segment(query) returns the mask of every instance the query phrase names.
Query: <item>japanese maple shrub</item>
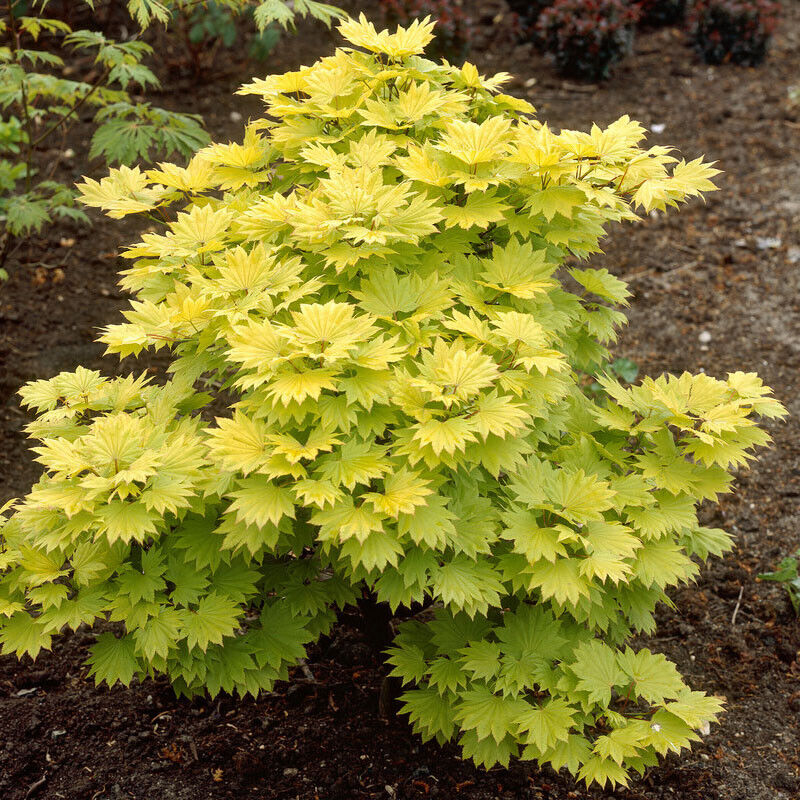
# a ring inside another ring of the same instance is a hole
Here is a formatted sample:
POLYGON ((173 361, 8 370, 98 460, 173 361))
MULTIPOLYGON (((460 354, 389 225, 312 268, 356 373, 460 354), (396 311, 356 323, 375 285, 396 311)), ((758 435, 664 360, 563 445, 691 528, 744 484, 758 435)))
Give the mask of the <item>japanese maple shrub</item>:
POLYGON ((465 756, 487 766, 517 757, 570 770, 588 783, 622 783, 664 754, 687 746, 721 709, 719 700, 691 690, 664 656, 626 645, 632 634, 654 630, 653 610, 670 588, 694 578, 700 560, 730 548, 729 534, 698 525, 695 504, 729 490, 731 471, 769 439, 754 419, 785 413, 754 374, 663 376, 625 387, 604 367, 629 295, 625 283, 602 269, 563 266, 596 251, 606 227, 712 189, 710 164, 676 160, 665 147, 642 149, 643 127, 624 116, 604 130, 551 132, 528 103, 498 92, 508 75, 482 76, 471 63, 457 69, 422 58, 433 24, 379 32, 363 18, 339 26, 349 45, 308 68, 251 82, 241 92, 263 97, 267 116, 248 124, 242 144, 210 144, 184 168, 167 164, 146 172, 123 167, 81 185, 84 201, 117 217, 142 211, 169 221, 128 249, 123 286, 137 295, 122 323, 108 326, 101 340, 120 356, 166 347, 175 357, 165 386, 140 378, 107 379, 84 368, 24 387, 22 397, 39 415, 29 428, 45 473, 6 522, 0 551, 2 652, 34 656, 62 631, 106 619, 121 625, 100 635, 89 659, 95 679, 112 683, 166 673, 179 694, 268 690, 335 619, 336 610, 367 593, 407 616, 388 655, 393 673, 407 685, 402 708, 424 738, 458 739, 465 756), (223 388, 232 405, 210 424, 197 411, 223 388))
POLYGON ((689 18, 689 35, 694 47, 706 63, 712 64, 731 63, 748 66, 755 66, 763 62, 769 47, 772 35, 778 24, 780 7, 774 0, 694 0, 689 18))
POLYGON ((540 13, 536 27, 547 50, 552 53, 558 70, 564 75, 597 82, 608 77, 614 64, 622 60, 632 49, 635 27, 640 12, 638 7, 625 0, 558 0, 540 13))

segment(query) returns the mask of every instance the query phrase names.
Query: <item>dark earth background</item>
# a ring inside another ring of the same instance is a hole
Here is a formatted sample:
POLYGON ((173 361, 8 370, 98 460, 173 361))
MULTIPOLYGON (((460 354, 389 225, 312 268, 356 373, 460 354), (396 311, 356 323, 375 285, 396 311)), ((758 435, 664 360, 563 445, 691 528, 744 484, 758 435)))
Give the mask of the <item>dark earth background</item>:
MULTIPOLYGON (((734 531, 737 550, 704 568, 696 584, 672 593, 677 610, 661 609, 659 631, 646 645, 674 660, 693 688, 727 697, 727 709, 720 723, 689 754, 669 757, 626 790, 589 792, 569 778, 525 763, 486 771, 459 760, 456 746, 422 745, 401 717, 381 718, 377 712, 383 669, 351 614, 308 655, 308 671, 298 668, 288 683, 259 699, 177 700, 163 679, 123 688, 94 687, 82 665, 95 635, 87 629, 62 638, 34 663, 0 656, 0 799, 138 800, 437 798, 472 800, 623 798, 627 800, 798 800, 800 796, 800 626, 782 589, 755 577, 800 546, 800 108, 789 105, 786 89, 800 80, 800 2, 784 0, 784 18, 766 63, 755 69, 700 64, 676 28, 641 32, 631 56, 602 87, 563 82, 544 57, 514 39, 512 20, 503 2, 464 1, 476 22, 477 40, 469 57, 485 72, 506 70, 517 76, 509 91, 529 98, 552 127, 585 129, 628 113, 647 127, 665 125, 649 142, 675 145, 688 160, 704 153, 724 170, 717 192, 681 211, 612 230, 596 263, 629 280, 635 295, 616 354, 637 361, 645 374, 703 370, 715 376, 738 370, 758 371, 792 413, 788 421, 771 425, 775 443, 751 469, 740 470, 735 493, 703 511, 704 522, 734 531)), ((144 367, 157 373, 165 362, 101 360, 102 348, 90 342, 101 325, 116 320, 128 301, 116 286, 117 252, 137 235, 140 223, 95 218, 94 226, 57 225, 18 251, 7 266, 12 278, 0 287, 0 499, 23 494, 37 475, 22 429, 28 420, 15 393, 23 382, 83 365, 117 374, 144 367)), ((196 77, 168 39, 155 39, 164 90, 147 95, 154 103, 202 114, 215 139, 239 138, 244 120, 259 113, 258 103, 231 93, 253 75, 288 70, 330 52, 338 37, 317 24, 300 24, 298 37, 285 37, 264 65, 244 60, 239 50, 218 52, 213 68, 196 77)), ((59 159, 62 179, 78 179, 81 165, 67 150, 81 150, 91 128, 76 126, 60 149, 42 155, 59 159)), ((374 2, 344 4, 379 19, 374 2)))

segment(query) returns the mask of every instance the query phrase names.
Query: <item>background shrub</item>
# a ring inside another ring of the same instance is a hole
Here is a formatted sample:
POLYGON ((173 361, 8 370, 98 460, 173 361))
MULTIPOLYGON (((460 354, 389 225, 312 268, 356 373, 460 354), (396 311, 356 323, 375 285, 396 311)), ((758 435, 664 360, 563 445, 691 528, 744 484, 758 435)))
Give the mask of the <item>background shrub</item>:
POLYGON ((541 12, 536 26, 543 38, 546 49, 554 55, 557 67, 561 73, 567 76, 596 81, 608 77, 612 67, 631 51, 635 27, 639 14, 638 9, 625 0, 557 0, 554 4, 541 12))
POLYGON ((633 4, 637 6, 640 12, 639 24, 653 27, 678 24, 684 20, 686 13, 687 0, 633 0, 633 4))
POLYGON ((538 40, 538 35, 536 31, 536 24, 540 15, 543 10, 553 4, 556 0, 507 0, 510 9, 517 15, 521 37, 524 38, 534 38, 538 40))
POLYGON ((694 0, 689 20, 690 40, 705 62, 711 64, 731 63, 749 66, 759 65, 765 58, 772 34, 778 24, 780 5, 772 0, 694 0))
POLYGON ((280 38, 280 26, 273 24, 260 28, 253 23, 254 7, 246 6, 238 14, 236 9, 213 1, 206 6, 198 5, 174 10, 170 26, 181 31, 186 50, 195 73, 198 74, 213 65, 217 53, 220 49, 229 50, 241 45, 242 29, 245 25, 249 28, 246 45, 248 56, 258 60, 266 59, 280 38))

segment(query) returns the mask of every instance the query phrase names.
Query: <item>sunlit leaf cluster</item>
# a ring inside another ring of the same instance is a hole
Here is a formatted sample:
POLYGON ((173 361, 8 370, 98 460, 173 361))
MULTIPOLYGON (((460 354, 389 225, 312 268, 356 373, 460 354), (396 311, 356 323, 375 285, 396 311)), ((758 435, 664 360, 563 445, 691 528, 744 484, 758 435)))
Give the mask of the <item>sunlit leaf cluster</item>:
POLYGON ((391 670, 406 686, 402 708, 423 738, 457 739, 465 755, 488 767, 517 757, 570 770, 588 783, 614 784, 695 740, 720 711, 720 701, 691 690, 664 656, 627 645, 633 634, 654 631, 654 610, 671 588, 694 578, 700 560, 731 548, 729 534, 699 525, 696 504, 729 490, 732 471, 769 439, 754 420, 785 413, 754 374, 660 376, 632 385, 618 381, 608 359, 630 295, 625 283, 605 269, 577 265, 599 247, 608 223, 631 221, 712 189, 713 166, 677 160, 666 147, 643 148, 643 127, 625 116, 605 129, 556 132, 535 118, 530 104, 500 91, 508 77, 424 59, 432 24, 379 32, 363 18, 339 26, 348 45, 307 68, 254 81, 241 90, 264 99, 265 116, 248 124, 241 142, 215 143, 199 151, 186 167, 120 168, 80 186, 84 202, 116 217, 145 212, 165 221, 127 249, 123 286, 135 296, 122 321, 102 332, 109 351, 123 356, 165 348, 173 358, 166 386, 78 371, 26 386, 22 399, 39 415, 29 429, 45 474, 6 522, 0 554, 0 638, 4 652, 36 655, 60 631, 101 620, 119 622, 117 633, 104 632, 90 660, 95 677, 113 684, 164 672, 181 693, 267 690, 334 620, 337 609, 369 593, 406 618, 388 655, 391 670))

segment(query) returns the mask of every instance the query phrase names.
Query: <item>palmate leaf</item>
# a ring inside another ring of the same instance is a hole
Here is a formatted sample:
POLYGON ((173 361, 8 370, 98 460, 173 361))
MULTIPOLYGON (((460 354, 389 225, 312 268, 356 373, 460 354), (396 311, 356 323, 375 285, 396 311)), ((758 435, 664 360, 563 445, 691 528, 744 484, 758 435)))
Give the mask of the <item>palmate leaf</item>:
POLYGON ((445 741, 451 738, 456 726, 452 704, 431 687, 413 689, 400 696, 401 708, 401 713, 408 715, 415 731, 422 735, 423 740, 434 738, 440 741, 445 741))
POLYGON ((381 531, 372 531, 361 542, 356 538, 350 538, 342 545, 341 550, 342 555, 349 559, 354 569, 361 565, 368 573, 376 569, 383 570, 388 566, 397 567, 399 558, 403 553, 403 547, 392 534, 381 531))
POLYGON ((137 628, 133 633, 133 638, 135 642, 137 653, 141 653, 146 659, 151 660, 156 656, 166 658, 175 647, 176 649, 181 620, 180 615, 175 609, 165 609, 157 616, 151 617, 141 628, 137 628))
POLYGON ((273 21, 285 28, 293 24, 296 16, 310 16, 321 21, 330 26, 333 20, 345 17, 344 13, 334 6, 312 0, 297 0, 291 5, 281 0, 259 0, 254 12, 254 19, 259 30, 264 31, 273 21))
POLYGON ((66 599, 57 606, 47 610, 38 618, 38 622, 49 632, 60 632, 65 626, 75 631, 83 624, 91 626, 98 619, 102 619, 107 605, 107 600, 104 589, 82 589, 74 598, 66 599))
POLYGON ((582 597, 589 597, 589 580, 581 574, 582 561, 569 558, 558 558, 552 563, 545 561, 539 561, 528 570, 530 577, 529 584, 531 588, 538 588, 545 600, 552 598, 559 604, 577 605, 582 597))
POLYGON ((625 282, 612 275, 605 269, 590 269, 584 270, 572 269, 569 274, 589 292, 614 303, 626 305, 630 293, 625 282))
POLYGON ((699 571, 697 564, 688 558, 678 545, 668 540, 662 540, 647 543, 637 551, 634 567, 634 574, 646 586, 656 585, 660 588, 689 580, 699 571))
POLYGON ((11 198, 0 200, 0 216, 12 234, 17 236, 29 232, 39 232, 42 228, 51 218, 51 204, 46 198, 42 198, 29 194, 12 196, 11 198))
POLYGON ((541 754, 563 741, 568 742, 575 715, 577 711, 569 705, 564 698, 554 698, 540 706, 530 706, 519 713, 515 721, 519 728, 519 732, 524 736, 523 743, 527 745, 533 745, 541 754))
POLYGON ((9 617, 4 621, 0 632, 0 642, 2 642, 2 655, 13 653, 19 658, 26 654, 35 659, 41 650, 50 648, 52 636, 39 622, 24 611, 20 610, 9 617))
POLYGON ((661 703, 665 700, 679 697, 685 686, 674 665, 661 654, 652 654, 649 650, 645 649, 635 652, 627 647, 624 652, 618 654, 617 662, 624 673, 631 678, 635 693, 650 703, 661 703))
POLYGON ((278 604, 269 604, 262 609, 259 621, 261 626, 250 634, 254 649, 254 657, 259 666, 268 666, 277 669, 284 663, 293 664, 305 655, 305 646, 313 637, 307 626, 307 620, 301 617, 287 615, 278 604))
POLYGON ((457 661, 443 657, 432 660, 430 665, 428 679, 429 685, 433 686, 443 695, 454 692, 467 685, 467 676, 457 661))
POLYGON ((549 222, 557 213, 568 219, 572 219, 575 208, 581 206, 586 200, 584 193, 576 187, 566 186, 554 186, 540 191, 531 196, 527 204, 531 215, 541 213, 549 222))
POLYGON ((512 735, 507 735, 502 741, 498 742, 492 737, 480 738, 475 730, 467 730, 461 736, 459 740, 464 758, 471 758, 475 764, 488 769, 497 764, 507 767, 511 757, 516 756, 518 752, 518 746, 512 735))
POLYGON ((469 194, 463 206, 453 205, 445 207, 444 218, 447 227, 457 226, 466 229, 476 226, 485 229, 489 224, 498 222, 503 219, 505 214, 510 208, 501 198, 497 198, 494 191, 486 192, 473 192, 469 194))
POLYGON ((459 703, 454 710, 456 718, 464 730, 474 730, 479 741, 491 737, 498 745, 515 729, 516 721, 526 704, 522 701, 512 699, 493 694, 488 688, 475 688, 461 693, 459 703))
POLYGON ((428 664, 421 649, 415 645, 407 645, 400 647, 394 647, 387 651, 388 655, 387 662, 395 668, 390 672, 390 676, 401 678, 403 685, 411 682, 419 684, 428 672, 428 664))
POLYGON ((503 644, 505 651, 512 655, 520 658, 527 654, 533 654, 544 661, 553 661, 564 656, 569 643, 560 624, 549 610, 539 604, 534 606, 530 605, 523 605, 515 612, 504 613, 502 627, 498 627, 495 632, 498 638, 503 644))
POLYGON ((554 528, 540 526, 537 516, 531 512, 524 511, 506 513, 504 520, 507 526, 502 534, 502 538, 513 542, 514 552, 524 555, 531 565, 541 560, 554 563, 558 557, 567 556, 567 552, 564 546, 559 540, 559 532, 554 528))
POLYGON ((499 644, 485 640, 470 643, 467 647, 459 649, 462 656, 461 662, 464 669, 471 674, 473 679, 486 680, 495 677, 500 669, 501 650, 499 644))
POLYGON ((153 155, 169 156, 177 154, 186 157, 210 142, 208 135, 201 126, 200 118, 195 115, 184 114, 153 107, 146 103, 130 104, 125 101, 108 105, 99 111, 94 120, 98 125, 91 139, 90 158, 103 157, 107 163, 131 164, 141 160, 152 160, 153 155))
POLYGON ((231 635, 238 626, 237 622, 239 607, 237 603, 215 592, 211 592, 202 598, 199 602, 196 610, 187 609, 180 612, 180 632, 181 638, 185 638, 189 649, 197 647, 204 652, 210 644, 220 644, 225 636, 231 635))
POLYGON ((169 19, 169 13, 168 6, 160 0, 127 0, 127 7, 130 14, 142 28, 146 28, 153 20, 165 24, 169 19))
POLYGON ((595 756, 588 759, 579 770, 578 777, 588 786, 595 782, 603 788, 608 782, 612 787, 617 785, 628 786, 627 770, 613 759, 595 756))
MULTIPOLYGON (((542 756, 542 760, 548 762, 556 772, 565 767, 572 773, 576 774, 589 757, 591 748, 587 739, 577 734, 569 734, 565 741, 560 741, 542 756)), ((539 753, 530 748, 526 748, 523 754, 523 758, 539 758, 539 753)))
POLYGON ((489 564, 471 560, 463 556, 457 557, 441 566, 432 576, 432 588, 435 595, 454 610, 464 609, 471 618, 477 612, 485 615, 490 605, 494 608, 498 605, 503 588, 498 575, 489 564))
POLYGON ((590 702, 600 702, 607 706, 610 702, 613 689, 624 687, 628 682, 628 678, 617 662, 616 654, 612 648, 596 639, 579 646, 575 652, 575 660, 570 664, 570 669, 578 679, 577 685, 580 690, 586 692, 590 702))
POLYGON ((117 638, 113 633, 105 632, 98 637, 96 644, 92 647, 88 663, 90 667, 89 675, 94 676, 96 684, 104 682, 111 686, 118 682, 126 686, 130 684, 135 674, 139 672, 141 667, 135 651, 136 645, 132 636, 128 635, 117 638))
POLYGON ((238 489, 230 495, 234 500, 229 509, 236 512, 236 521, 263 527, 268 523, 276 526, 285 515, 293 519, 295 515, 292 494, 288 488, 279 486, 267 479, 257 476, 240 481, 238 489))

